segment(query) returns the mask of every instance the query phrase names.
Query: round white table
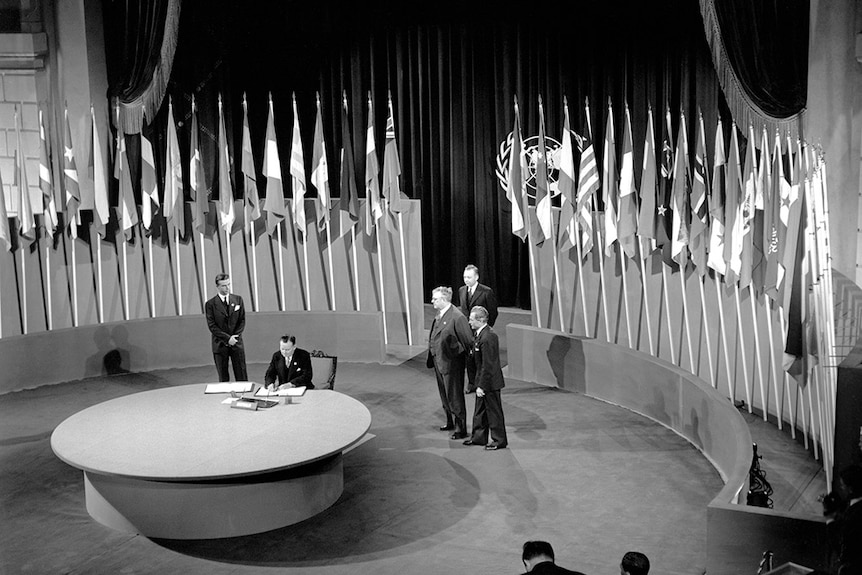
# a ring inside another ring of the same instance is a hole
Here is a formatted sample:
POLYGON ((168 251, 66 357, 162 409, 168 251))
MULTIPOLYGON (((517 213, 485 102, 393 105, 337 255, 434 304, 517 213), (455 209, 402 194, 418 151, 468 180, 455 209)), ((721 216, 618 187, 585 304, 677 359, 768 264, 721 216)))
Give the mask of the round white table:
POLYGON ((198 539, 230 537, 263 532, 297 523, 326 509, 339 498, 343 490, 342 452, 365 436, 371 424, 371 414, 360 401, 330 390, 310 390, 290 403, 256 411, 234 409, 221 402, 228 396, 220 394, 204 394, 205 383, 148 391, 118 398, 90 407, 66 419, 53 432, 50 443, 55 454, 67 464, 83 470, 87 511, 99 522, 116 529, 155 538, 198 539))

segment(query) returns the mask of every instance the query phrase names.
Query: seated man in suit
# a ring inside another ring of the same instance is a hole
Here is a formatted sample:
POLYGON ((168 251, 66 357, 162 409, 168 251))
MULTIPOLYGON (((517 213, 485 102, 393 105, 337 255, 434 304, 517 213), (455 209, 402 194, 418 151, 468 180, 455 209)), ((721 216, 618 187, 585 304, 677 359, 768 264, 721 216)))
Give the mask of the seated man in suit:
MULTIPOLYGON (((474 265, 470 264, 465 267, 463 275, 464 285, 459 288, 459 298, 460 310, 465 317, 469 317, 471 309, 476 306, 483 306, 488 311, 488 325, 493 327, 498 315, 498 306, 495 294, 491 288, 486 285, 479 283, 479 269, 474 265)), ((468 355, 466 359, 467 383, 466 393, 473 393, 476 388, 475 378, 477 366, 473 360, 472 355, 468 355)))
POLYGON ((265 375, 265 387, 272 391, 279 389, 304 386, 308 389, 315 389, 312 381, 313 373, 310 355, 306 350, 296 347, 296 339, 294 335, 286 334, 280 337, 279 351, 274 353, 265 375))

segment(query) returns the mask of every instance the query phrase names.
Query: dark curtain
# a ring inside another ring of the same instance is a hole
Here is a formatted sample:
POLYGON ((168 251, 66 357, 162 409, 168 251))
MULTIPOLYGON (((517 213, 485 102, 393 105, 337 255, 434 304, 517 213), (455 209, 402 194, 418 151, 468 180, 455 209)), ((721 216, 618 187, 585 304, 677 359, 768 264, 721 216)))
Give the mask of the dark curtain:
POLYGON ((721 32, 722 40, 730 63, 746 94, 768 115, 775 118, 788 118, 805 108, 807 99, 808 41, 810 4, 808 0, 723 0, 713 2, 721 32))
MULTIPOLYGON (((526 5, 516 14, 474 3, 446 1, 418 9, 404 2, 384 0, 347 6, 325 0, 316 3, 264 0, 239 6, 226 0, 184 0, 179 40, 170 87, 184 158, 187 163, 188 102, 193 92, 199 101, 202 145, 208 132, 215 139, 217 119, 214 101, 220 91, 225 97, 235 182, 239 179, 242 93, 247 92, 251 133, 261 197, 266 190, 261 175, 268 93, 272 92, 283 170, 287 171, 292 122, 291 94, 295 92, 309 175, 316 92, 320 92, 333 196, 338 194, 342 90, 348 94, 359 189, 363 191, 368 92, 372 96, 381 166, 388 91, 392 93, 402 170, 402 188, 408 197, 422 200, 424 283, 428 289, 440 284, 459 286, 464 265, 472 262, 481 268, 481 281, 494 287, 502 304, 530 308, 528 251, 510 231, 510 208, 495 174, 498 150, 513 126, 513 96, 519 97, 524 137, 537 135, 539 96, 544 99, 548 135, 560 139, 564 96, 568 98, 573 129, 582 134, 585 128, 584 100, 590 98, 592 134, 600 154, 609 100, 613 103, 618 142, 622 142, 624 100, 630 105, 638 180, 640 175, 648 105, 654 109, 657 141, 663 139, 665 106, 672 110, 674 139, 681 109, 688 115, 689 142, 694 142, 698 109, 703 111, 711 155, 717 116, 727 115, 710 58, 697 3, 688 1, 575 3, 543 12, 535 19, 526 5)), ((164 155, 165 103, 153 127, 157 160, 164 155)), ((207 182, 215 175, 215 140, 203 152, 207 182)))

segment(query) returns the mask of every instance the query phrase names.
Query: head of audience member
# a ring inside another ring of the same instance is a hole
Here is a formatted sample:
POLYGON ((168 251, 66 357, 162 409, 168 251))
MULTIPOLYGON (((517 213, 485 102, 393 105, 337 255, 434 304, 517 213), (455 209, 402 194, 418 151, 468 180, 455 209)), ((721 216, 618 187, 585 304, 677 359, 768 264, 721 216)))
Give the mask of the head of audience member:
POLYGON ((279 350, 283 357, 287 358, 291 356, 296 346, 296 339, 294 335, 286 334, 280 337, 279 350))
POLYGON ((222 297, 227 297, 230 293, 230 288, 231 284, 229 275, 225 273, 220 273, 215 276, 215 283, 217 287, 217 293, 222 297))
POLYGON ((479 270, 475 265, 471 264, 465 267, 463 275, 464 284, 469 288, 473 288, 478 282, 479 276, 479 270))
POLYGON ((535 566, 541 563, 548 562, 554 563, 555 559, 553 548, 550 543, 543 541, 528 541, 523 544, 522 560, 528 573, 532 571, 535 566))
POLYGON ((631 551, 624 554, 620 567, 620 571, 621 575, 646 575, 649 573, 650 563, 646 555, 639 552, 631 551))
POLYGON ((839 474, 839 480, 844 489, 848 503, 850 500, 862 497, 862 466, 858 465, 850 465, 841 470, 839 474))
POLYGON ((488 323, 489 315, 487 309, 482 306, 474 306, 470 312, 469 320, 468 320, 471 327, 474 331, 477 331, 488 323))
POLYGON ((450 305, 452 297, 452 288, 444 286, 440 286, 432 289, 431 301, 434 308, 439 311, 446 309, 450 305))

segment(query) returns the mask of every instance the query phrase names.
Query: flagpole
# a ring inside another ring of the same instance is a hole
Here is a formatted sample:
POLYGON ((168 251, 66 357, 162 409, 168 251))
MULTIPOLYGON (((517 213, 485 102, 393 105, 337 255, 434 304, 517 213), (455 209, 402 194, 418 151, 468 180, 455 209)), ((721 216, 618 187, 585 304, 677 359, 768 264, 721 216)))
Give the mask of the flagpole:
MULTIPOLYGON (((784 374, 783 376, 784 382, 785 394, 788 404, 789 419, 792 439, 796 439, 796 416, 795 409, 791 401, 790 386, 790 376, 786 371, 782 370, 784 374)), ((780 305, 778 307, 780 327, 782 338, 782 342, 786 341, 787 334, 784 310, 780 305)), ((783 415, 783 405, 781 405, 780 413, 783 415)))
POLYGON ((97 267, 98 289, 98 300, 99 322, 104 324, 103 293, 103 276, 101 252, 101 235, 97 232, 95 236, 97 252, 97 267))
POLYGON ((47 327, 49 331, 53 329, 53 319, 52 292, 50 261, 50 253, 52 241, 50 235, 47 231, 47 225, 46 230, 47 239, 45 253, 45 261, 46 267, 45 271, 46 279, 46 284, 45 288, 47 309, 47 327))
MULTIPOLYGON (((149 273, 149 279, 151 310, 151 317, 155 318, 156 315, 155 310, 154 274, 153 257, 153 243, 152 234, 148 238, 148 251, 149 273)), ((142 201, 149 201, 147 198, 142 201)))
POLYGON ((281 311, 286 311, 284 278, 283 251, 282 247, 283 243, 282 227, 284 225, 284 219, 277 224, 277 238, 278 248, 279 270, 280 299, 281 305, 281 311))
POLYGON ((332 256, 332 245, 330 225, 329 218, 325 222, 325 227, 327 243, 327 250, 329 269, 330 300, 331 310, 336 311, 335 291, 334 284, 334 270, 332 256))
POLYGON ((377 246, 378 264, 378 271, 380 286, 381 309, 383 320, 384 341, 384 345, 388 345, 388 331, 386 317, 385 290, 384 287, 382 263, 382 245, 380 241, 380 225, 374 223, 377 246))
MULTIPOLYGON (((779 393, 778 372, 776 360, 776 352, 775 348, 773 324, 774 314, 773 308, 767 295, 764 292, 763 296, 764 302, 764 306, 767 311, 767 324, 769 341, 770 355, 773 385, 773 390, 776 403, 777 425, 780 431, 783 427, 783 414, 781 410, 781 404, 779 398, 779 393)), ((766 412, 765 406, 763 411, 766 412)))
POLYGON ((175 226, 174 231, 174 235, 176 259, 176 264, 175 264, 177 276, 177 303, 178 315, 183 316, 182 297, 182 285, 181 276, 180 255, 179 234, 179 230, 175 226))
MULTIPOLYGON (((584 283, 583 274, 582 251, 580 231, 577 217, 575 217, 575 240, 577 258, 578 278, 583 311, 584 326, 585 330, 584 335, 588 338, 590 333, 587 314, 587 307, 584 283)), ((574 325, 571 330, 574 331, 574 325)))
POLYGON ((308 240, 307 226, 305 232, 300 232, 298 229, 298 235, 301 236, 301 240, 303 245, 304 271, 305 280, 306 306, 306 311, 311 310, 310 287, 308 256, 308 250, 307 246, 308 240))
POLYGON ((224 234, 225 232, 226 250, 226 257, 228 265, 228 273, 231 278, 233 277, 232 266, 231 250, 231 246, 230 231, 225 228, 224 234))
POLYGON ((644 298, 644 304, 647 332, 650 354, 655 357, 655 349, 649 313, 650 308, 648 299, 647 280, 645 260, 646 259, 643 254, 642 238, 639 237, 637 242, 638 254, 641 263, 642 285, 642 290, 644 298))
MULTIPOLYGON (((532 239, 529 234, 526 239, 528 250, 528 258, 530 266, 531 280, 532 291, 535 302, 536 309, 537 327, 542 329, 541 312, 539 303, 538 290, 536 276, 535 263, 533 253, 532 239)), ((529 217, 529 211, 527 211, 526 217, 529 217)))
POLYGON ((128 267, 127 262, 128 258, 127 253, 127 240, 125 232, 121 231, 123 238, 122 246, 123 272, 123 291, 124 313, 124 319, 129 321, 130 317, 128 290, 128 267))
POLYGON ((741 320, 742 316, 739 285, 735 282, 734 290, 737 313, 737 329, 739 341, 740 356, 742 364, 744 378, 745 392, 748 413, 752 413, 750 381, 745 354, 746 348, 744 338, 744 332, 741 320))
POLYGON ((733 392, 731 387, 734 376, 731 372, 731 368, 729 354, 730 353, 727 342, 726 323, 723 304, 723 300, 721 290, 721 282, 720 284, 717 272, 713 277, 716 290, 717 305, 719 313, 721 342, 724 350, 724 358, 729 395, 733 398, 733 392))
MULTIPOLYGON (((611 343, 611 338, 607 304, 607 286, 604 273, 604 249, 600 227, 599 220, 596 219, 595 231, 597 239, 598 251, 598 258, 600 275, 601 295, 601 300, 603 312, 603 316, 606 333, 606 341, 611 343)), ((591 194, 591 211, 596 214, 596 207, 595 194, 591 194)))
POLYGON ((353 274, 354 290, 356 298, 356 311, 361 311, 361 300, 359 291, 360 287, 358 279, 358 266, 356 242, 356 226, 355 224, 351 226, 352 245, 353 255, 353 274))
POLYGON ((254 312, 260 311, 259 296, 259 289, 258 272, 256 252, 256 247, 254 229, 254 221, 252 220, 248 226, 248 234, 251 247, 252 257, 253 279, 254 284, 253 297, 254 312))
MULTIPOLYGON (((685 278, 685 264, 680 264, 679 274, 681 289, 682 302, 683 306, 684 324, 686 333, 686 337, 690 362, 690 369, 691 373, 696 374, 697 372, 694 362, 690 325, 689 311, 687 301, 687 294, 685 278)), ((680 362, 683 360, 680 357, 680 362)))
POLYGON ((207 291, 206 292, 207 281, 206 262, 204 233, 199 230, 199 238, 201 257, 201 299, 202 311, 204 310, 207 291))
POLYGON ((562 291, 560 281, 560 274, 558 260, 559 253, 558 255, 556 244, 556 234, 552 234, 551 240, 552 248, 552 255, 554 264, 555 284, 560 324, 560 331, 566 334, 567 330, 565 325, 562 301, 562 291))
POLYGON ((22 311, 22 329, 23 335, 28 335, 28 311, 27 292, 28 294, 27 284, 26 263, 25 256, 26 248, 22 243, 20 248, 21 258, 22 284, 22 304, 23 302, 22 311))
MULTIPOLYGON (((72 236, 71 238, 72 280, 72 291, 73 327, 78 327, 79 323, 78 297, 77 276, 76 245, 76 237, 72 236)), ((72 226, 76 225, 73 221, 72 226)))
POLYGON ((406 256, 403 217, 402 213, 398 211, 398 221, 400 240, 400 247, 402 263, 402 272, 403 286, 405 297, 405 302, 407 322, 408 345, 413 346, 412 320, 407 269, 406 262, 406 256))
POLYGON ((767 422, 766 389, 769 385, 764 383, 761 354, 761 350, 755 299, 756 298, 753 285, 749 285, 749 294, 755 346, 755 354, 757 374, 759 382, 761 400, 762 402, 763 420, 767 422))
POLYGON ((637 349, 632 339, 631 322, 630 316, 631 316, 628 299, 628 285, 626 277, 627 273, 626 257, 622 247, 618 242, 619 256, 621 260, 621 266, 623 290, 623 300, 626 319, 626 323, 628 343, 631 349, 637 349))
POLYGON ((662 273, 663 289, 662 289, 664 298, 668 337, 670 342, 670 355, 672 364, 677 365, 675 353, 675 346, 673 337, 672 322, 670 313, 669 290, 669 282, 667 274, 667 266, 663 261, 661 264, 662 273))
POLYGON ((705 279, 702 275, 698 283, 702 306, 702 314, 704 325, 704 332, 707 351, 708 362, 709 364, 708 369, 710 377, 710 381, 713 388, 717 388, 716 378, 713 369, 713 356, 711 347, 710 336, 711 332, 708 323, 708 316, 704 288, 704 283, 705 279))

